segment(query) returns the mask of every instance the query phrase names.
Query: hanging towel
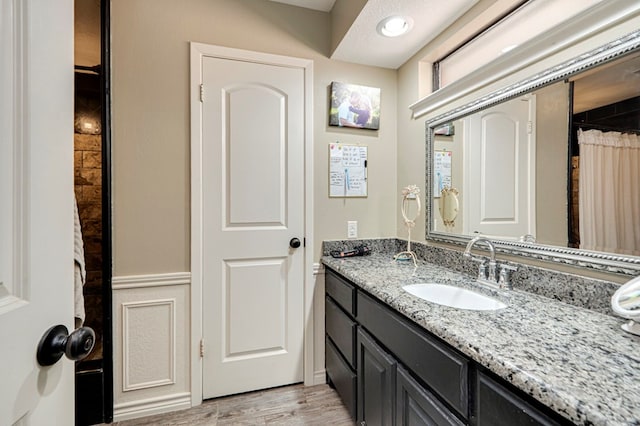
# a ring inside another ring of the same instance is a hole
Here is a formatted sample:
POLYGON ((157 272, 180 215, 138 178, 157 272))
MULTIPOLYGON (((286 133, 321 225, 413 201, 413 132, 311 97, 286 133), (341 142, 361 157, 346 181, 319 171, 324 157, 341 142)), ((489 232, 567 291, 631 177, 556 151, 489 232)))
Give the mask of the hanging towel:
POLYGON ((85 310, 83 293, 83 289, 86 279, 84 248, 80 221, 77 204, 77 201, 74 196, 74 287, 75 297, 74 304, 75 316, 79 321, 81 326, 83 324, 85 317, 85 310))

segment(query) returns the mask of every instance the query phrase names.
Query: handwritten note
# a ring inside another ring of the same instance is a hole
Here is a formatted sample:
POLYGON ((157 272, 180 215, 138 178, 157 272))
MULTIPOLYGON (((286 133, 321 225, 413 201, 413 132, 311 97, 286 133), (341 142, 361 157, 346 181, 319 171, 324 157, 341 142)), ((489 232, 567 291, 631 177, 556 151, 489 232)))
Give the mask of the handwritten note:
POLYGON ((367 197, 367 147, 355 145, 345 145, 338 143, 329 144, 329 197, 367 197))
POLYGON ((451 169, 452 151, 434 151, 434 168, 433 197, 435 198, 440 197, 442 189, 446 187, 451 188, 452 183, 451 174, 451 169))

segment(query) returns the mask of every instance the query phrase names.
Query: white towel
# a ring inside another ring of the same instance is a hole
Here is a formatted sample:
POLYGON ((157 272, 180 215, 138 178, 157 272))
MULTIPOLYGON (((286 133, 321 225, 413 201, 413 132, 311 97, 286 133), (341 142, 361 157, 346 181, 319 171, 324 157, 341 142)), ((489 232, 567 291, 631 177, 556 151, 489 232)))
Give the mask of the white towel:
POLYGON ((84 321, 85 317, 85 310, 83 293, 83 289, 86 279, 84 248, 80 221, 77 204, 77 201, 74 196, 74 286, 75 298, 74 302, 75 318, 79 319, 81 326, 84 321))

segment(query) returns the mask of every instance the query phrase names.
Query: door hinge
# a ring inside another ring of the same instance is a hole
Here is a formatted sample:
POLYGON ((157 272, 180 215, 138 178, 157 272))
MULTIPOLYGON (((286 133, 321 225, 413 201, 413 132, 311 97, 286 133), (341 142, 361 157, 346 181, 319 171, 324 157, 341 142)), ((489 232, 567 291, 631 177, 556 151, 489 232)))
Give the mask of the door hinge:
POLYGON ((303 247, 306 247, 306 238, 303 238, 303 247))
POLYGON ((533 125, 532 121, 528 121, 527 124, 527 132, 528 134, 532 134, 533 129, 533 125))
POLYGON ((201 339, 200 344, 200 357, 203 358, 204 356, 204 350, 205 352, 204 345, 204 339, 201 339))
POLYGON ((200 88, 199 92, 200 98, 200 102, 203 102, 204 100, 204 84, 200 84, 200 88))

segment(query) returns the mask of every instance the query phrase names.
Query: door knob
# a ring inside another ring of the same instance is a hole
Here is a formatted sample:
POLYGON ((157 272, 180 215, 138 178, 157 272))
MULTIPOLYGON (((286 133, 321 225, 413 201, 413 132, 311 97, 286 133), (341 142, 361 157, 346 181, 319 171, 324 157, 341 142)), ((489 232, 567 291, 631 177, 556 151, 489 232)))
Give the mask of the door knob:
POLYGON ((296 248, 300 247, 301 243, 299 239, 294 237, 290 240, 289 244, 291 248, 296 248))
POLYGON ((39 342, 37 350, 37 360, 40 366, 48 366, 54 364, 64 355, 71 360, 76 361, 84 359, 92 350, 95 344, 95 331, 89 327, 81 327, 68 334, 68 329, 63 325, 56 325, 47 330, 39 342))

